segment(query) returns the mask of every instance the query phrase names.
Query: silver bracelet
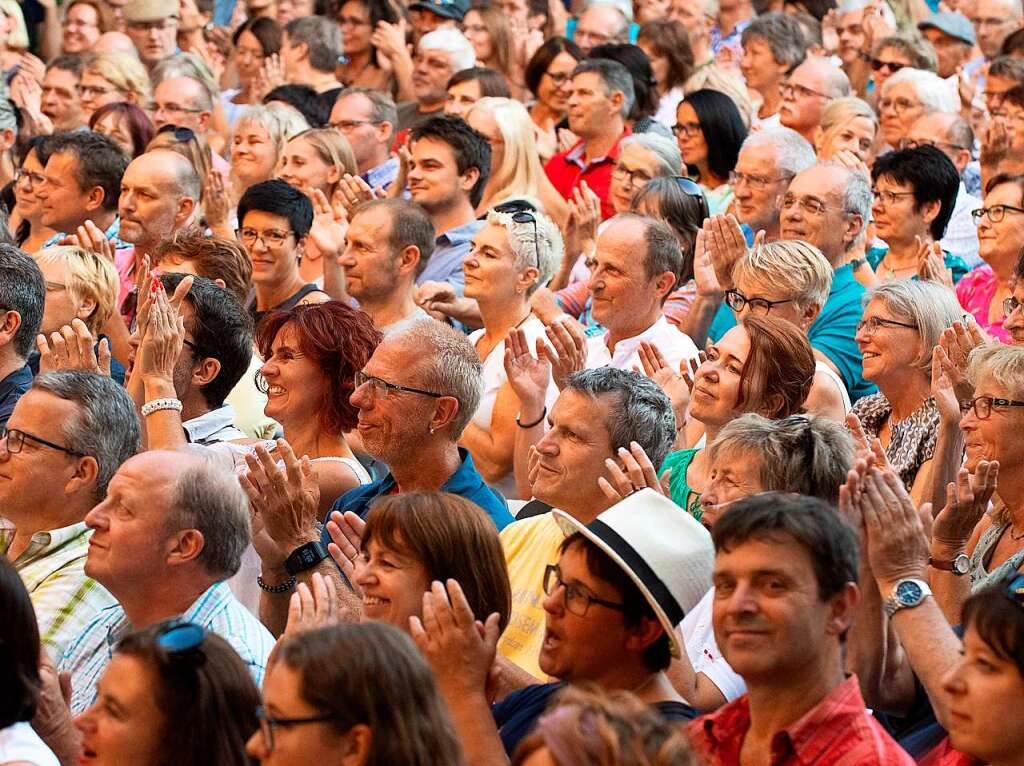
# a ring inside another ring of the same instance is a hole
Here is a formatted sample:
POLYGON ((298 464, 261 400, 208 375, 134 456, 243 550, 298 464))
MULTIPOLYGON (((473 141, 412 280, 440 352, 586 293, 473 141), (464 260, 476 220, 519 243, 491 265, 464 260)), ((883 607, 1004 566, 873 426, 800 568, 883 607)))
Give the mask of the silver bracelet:
POLYGON ((181 413, 183 405, 179 399, 173 398, 162 398, 149 401, 142 405, 141 410, 141 414, 145 417, 158 411, 165 410, 174 410, 181 413))

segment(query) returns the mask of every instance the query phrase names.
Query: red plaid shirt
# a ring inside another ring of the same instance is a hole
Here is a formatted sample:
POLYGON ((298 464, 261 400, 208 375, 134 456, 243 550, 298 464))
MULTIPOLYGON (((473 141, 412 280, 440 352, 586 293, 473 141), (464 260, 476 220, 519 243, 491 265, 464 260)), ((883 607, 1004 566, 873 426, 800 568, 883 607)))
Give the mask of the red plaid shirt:
POLYGON ((609 200, 611 173, 618 155, 622 139, 632 134, 628 125, 620 137, 604 157, 598 158, 589 162, 585 161, 585 146, 582 140, 567 151, 557 154, 548 161, 544 169, 551 183, 565 199, 570 200, 574 189, 579 186, 581 180, 585 180, 590 188, 601 199, 601 213, 602 221, 614 215, 615 211, 609 200))
MULTIPOLYGON (((802 717, 775 735, 772 744, 772 766, 806 766, 810 764, 833 766, 914 766, 914 760, 888 735, 877 721, 866 711, 856 676, 850 676, 802 717)), ((744 695, 711 714, 701 717, 689 725, 688 732, 695 748, 709 766, 739 766, 743 740, 750 726, 749 696, 744 695)))

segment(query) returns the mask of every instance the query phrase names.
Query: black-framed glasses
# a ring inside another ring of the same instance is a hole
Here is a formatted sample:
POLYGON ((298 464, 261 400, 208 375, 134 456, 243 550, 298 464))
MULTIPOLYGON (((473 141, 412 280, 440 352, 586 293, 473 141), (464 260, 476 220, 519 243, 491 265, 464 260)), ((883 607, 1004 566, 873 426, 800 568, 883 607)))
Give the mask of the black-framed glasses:
POLYGON ((36 173, 18 168, 14 175, 15 184, 27 181, 28 185, 35 187, 41 185, 45 182, 45 176, 40 173, 36 173))
POLYGON ((263 706, 258 706, 255 710, 267 752, 274 752, 274 731, 277 726, 287 728, 316 723, 324 723, 337 720, 335 716, 329 715, 287 718, 270 716, 263 706))
POLYGON ((1005 317, 1009 317, 1014 311, 1021 307, 1024 303, 1019 300, 1014 296, 1010 296, 1002 301, 1002 306, 1005 317))
POLYGON ((5 441, 5 451, 10 454, 17 454, 21 452, 26 439, 30 441, 65 453, 77 457, 84 457, 83 453, 71 449, 18 429, 9 429, 5 427, 0 427, 0 441, 5 441))
POLYGON ((703 134, 702 126, 698 123, 676 123, 671 128, 673 135, 678 137, 681 133, 685 138, 694 135, 703 134))
POLYGON ((789 303, 794 299, 777 300, 773 301, 762 298, 749 298, 736 290, 727 290, 725 294, 725 302, 734 312, 739 313, 743 311, 744 307, 749 307, 752 315, 757 316, 767 316, 774 306, 789 303))
POLYGON ((533 227, 534 247, 535 253, 536 267, 540 270, 539 247, 539 235, 535 211, 532 205, 524 201, 513 201, 496 205, 493 209, 497 212, 511 215, 513 222, 523 224, 530 223, 533 227))
POLYGON ((620 179, 629 179, 630 186, 638 188, 644 186, 652 180, 652 177, 642 170, 631 170, 620 163, 618 163, 613 167, 612 174, 620 179))
POLYGON ((993 407, 1024 407, 1024 402, 1020 401, 988 396, 977 396, 974 399, 961 403, 961 412, 966 415, 969 410, 973 409, 975 416, 980 420, 987 420, 991 415, 993 407))
POLYGON ((873 316, 866 319, 863 319, 856 324, 856 332, 864 332, 872 336, 880 327, 896 327, 916 330, 920 329, 914 324, 873 316))
POLYGON ((450 395, 428 391, 421 389, 393 384, 378 377, 369 375, 361 370, 354 373, 354 384, 357 389, 368 383, 375 397, 386 399, 397 393, 411 393, 436 398, 441 398, 450 395))
POLYGON ((987 216, 991 223, 998 223, 1003 220, 1007 211, 1019 213, 1024 213, 1024 208, 1003 204, 999 204, 986 208, 982 208, 976 209, 971 212, 972 217, 976 225, 980 224, 982 218, 987 216))
POLYGON ((877 59, 872 59, 871 64, 873 70, 877 72, 882 70, 883 68, 887 68, 891 74, 899 71, 909 65, 903 63, 888 61, 877 59))
POLYGON ((157 135, 164 134, 172 134, 175 140, 182 143, 186 143, 196 139, 196 135, 193 130, 187 127, 179 126, 169 124, 163 126, 157 130, 157 135))
POLYGON ((274 249, 280 247, 294 232, 284 232, 276 230, 268 230, 263 232, 247 227, 236 229, 236 236, 245 246, 250 248, 254 246, 257 240, 262 241, 265 247, 269 249, 274 249))
POLYGON ((565 582, 561 576, 560 567, 556 564, 546 566, 543 583, 544 592, 548 595, 552 595, 560 586, 564 589, 564 602, 566 610, 577 616, 584 617, 593 603, 624 613, 624 604, 604 600, 590 595, 577 585, 565 582))
POLYGON ((875 188, 871 190, 875 200, 881 203, 886 207, 893 206, 901 197, 914 196, 915 192, 911 191, 907 192, 896 192, 889 190, 880 190, 875 188))

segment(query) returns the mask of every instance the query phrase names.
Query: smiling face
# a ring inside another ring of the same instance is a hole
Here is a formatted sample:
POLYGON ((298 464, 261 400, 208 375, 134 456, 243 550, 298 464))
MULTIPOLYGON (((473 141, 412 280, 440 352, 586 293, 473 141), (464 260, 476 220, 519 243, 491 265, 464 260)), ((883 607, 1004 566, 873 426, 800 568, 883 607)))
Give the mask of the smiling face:
POLYGON ((1018 702, 1024 695, 1024 679, 1017 664, 999 655, 986 643, 972 625, 964 634, 963 653, 956 665, 943 678, 943 689, 949 697, 948 731, 950 742, 958 751, 968 753, 986 763, 1012 763, 1024 749, 1024 715, 1018 702))
POLYGON ((869 164, 872 158, 874 142, 877 130, 876 125, 870 118, 862 116, 855 117, 837 123, 824 133, 818 143, 818 152, 819 158, 825 160, 833 158, 835 154, 841 151, 850 151, 862 161, 869 164))
POLYGON ((836 264, 860 230, 859 217, 848 216, 843 209, 843 190, 849 173, 843 168, 817 165, 799 173, 793 178, 784 196, 780 217, 780 239, 803 239, 818 248, 832 264, 836 264), (811 212, 803 203, 808 203, 816 212, 811 212), (786 205, 784 200, 791 200, 792 204, 786 205))
POLYGON ((80 90, 80 102, 83 119, 88 121, 94 111, 107 104, 126 101, 127 94, 119 89, 107 79, 86 69, 82 75, 80 90))
POLYGON ((489 222, 474 236, 472 252, 463 261, 463 269, 465 280, 466 297, 486 302, 515 300, 516 296, 522 293, 524 284, 534 282, 525 271, 516 269, 515 257, 510 246, 506 227, 498 223, 489 222))
POLYGON ((82 736, 78 763, 93 766, 115 766, 126 763, 152 763, 158 760, 165 724, 164 716, 153 692, 160 682, 150 666, 138 658, 115 652, 98 682, 96 702, 75 719, 75 725, 82 736))
POLYGON ((607 475, 605 460, 614 457, 606 420, 618 397, 607 395, 592 397, 569 387, 561 392, 549 414, 549 428, 537 445, 539 456, 539 468, 532 489, 536 497, 581 519, 594 517, 610 503, 598 486, 598 478, 607 475))
POLYGON ((273 176, 278 159, 277 149, 266 130, 253 123, 245 123, 237 128, 232 140, 231 157, 232 174, 236 176, 245 188, 269 179, 273 176))
POLYGON ((327 163, 316 149, 306 138, 299 136, 288 142, 283 151, 279 175, 280 179, 299 189, 309 196, 317 189, 321 191, 330 199, 334 187, 341 178, 341 171, 337 166, 327 163))
POLYGON ((643 242, 643 222, 635 220, 610 224, 599 237, 589 285, 593 300, 592 309, 595 321, 612 331, 618 328, 635 326, 647 318, 651 319, 649 326, 656 321, 663 298, 674 284, 672 278, 663 274, 648 278, 641 254, 637 252, 637 242, 643 242))
MULTIPOLYGON (((965 437, 966 450, 965 467, 973 474, 980 460, 999 461, 1001 471, 1012 472, 1024 465, 1024 445, 1019 437, 1024 423, 1024 407, 994 406, 986 419, 979 419, 973 408, 967 410, 959 423, 965 437)), ((1021 400, 1022 392, 993 379, 991 375, 984 375, 976 382, 975 397, 986 396, 1011 400, 1021 400)))
POLYGON ((122 149, 129 158, 134 158, 136 151, 127 118, 122 114, 112 111, 96 122, 94 126, 94 131, 110 138, 122 149))
POLYGON ((621 150, 612 173, 609 196, 617 213, 630 212, 633 196, 654 178, 662 174, 663 166, 658 156, 648 149, 638 144, 630 144, 621 150))
POLYGON ((697 114, 691 105, 683 101, 677 106, 676 123, 679 127, 676 138, 685 164, 690 165, 702 165, 707 162, 708 146, 697 114))
POLYGON ((349 0, 342 5, 338 18, 342 34, 343 50, 349 55, 362 53, 368 50, 371 44, 371 38, 374 32, 369 7, 361 0, 349 0))
MULTIPOLYGON (((690 412, 692 417, 709 426, 721 426, 740 414, 739 401, 744 367, 750 351, 750 339, 743 326, 736 326, 728 331, 718 342, 709 348, 708 357, 697 370, 691 395, 690 412)), ((751 408, 757 404, 747 401, 742 411, 756 411, 751 408)))
POLYGON ((44 181, 44 167, 39 161, 36 151, 31 149, 21 167, 21 174, 13 188, 16 203, 15 210, 21 217, 32 222, 37 222, 42 213, 41 203, 36 193, 44 181))
POLYGON ((472 9, 465 14, 463 25, 463 33, 473 46, 477 62, 487 62, 493 55, 493 47, 490 34, 479 11, 472 9))
MULTIPOLYGON (((1009 210, 1005 210, 1002 220, 994 224, 988 215, 983 216, 978 223, 979 255, 989 264, 1000 266, 1015 263, 1024 246, 1024 213, 1009 210)), ((1024 208, 1024 197, 1020 187, 1015 183, 1005 183, 994 187, 985 195, 983 207, 987 209, 999 205, 1006 205, 1024 208)))
POLYGON ((1003 327, 1010 335, 1012 345, 1024 346, 1024 280, 1018 278, 1014 283, 1012 295, 1020 305, 1004 319, 1003 327))
POLYGON ((568 100, 572 91, 572 80, 571 75, 578 62, 569 53, 562 51, 550 63, 545 73, 540 80, 538 88, 538 100, 545 105, 548 109, 556 114, 564 114, 568 108, 568 100))
POLYGON ((62 26, 62 51, 67 54, 80 54, 90 51, 100 36, 99 15, 95 7, 82 3, 74 5, 66 14, 62 26))
POLYGON ((715 590, 712 610, 715 637, 722 654, 729 664, 748 684, 775 683, 807 671, 808 664, 817 662, 829 641, 834 639, 849 622, 834 619, 832 602, 819 599, 817 579, 811 557, 805 547, 786 535, 779 534, 769 542, 754 538, 717 551, 713 579, 715 590))
POLYGON ((743 44, 740 68, 748 87, 763 95, 768 94, 776 95, 787 73, 787 66, 777 61, 774 56, 767 40, 761 37, 753 37, 743 44))
MULTIPOLYGON (((912 363, 921 355, 921 339, 918 330, 899 326, 880 325, 872 334, 865 324, 856 333, 855 338, 863 359, 863 376, 881 387, 905 382, 908 371, 913 370, 912 363)), ((867 322, 873 317, 910 324, 912 320, 894 314, 881 300, 876 298, 869 303, 863 313, 863 321, 867 322)))
POLYGON ((318 364, 301 351, 298 337, 292 325, 285 325, 278 333, 271 346, 272 353, 260 370, 268 385, 267 399, 264 414, 281 422, 303 420, 316 417, 323 405, 326 386, 323 374, 318 364))
MULTIPOLYGON (((805 331, 810 327, 817 315, 817 311, 813 309, 807 310, 802 309, 794 299, 794 293, 782 290, 772 285, 767 281, 759 278, 755 275, 744 274, 742 278, 736 280, 735 289, 748 299, 761 299, 773 302, 782 301, 788 301, 771 306, 768 315, 775 319, 785 319, 805 331)), ((737 321, 750 314, 751 309, 748 303, 738 312, 734 311, 737 321)))
POLYGON ((424 565, 408 553, 396 548, 387 547, 372 539, 356 564, 355 581, 363 592, 361 621, 374 621, 385 622, 407 632, 410 617, 422 615, 423 594, 430 588, 429 575, 424 565))
POLYGON ((571 91, 568 101, 568 111, 569 125, 572 132, 585 139, 594 136, 600 136, 608 131, 608 127, 620 114, 619 102, 612 97, 616 94, 606 92, 606 86, 600 75, 595 72, 583 72, 572 78, 571 91))
POLYGON ((718 451, 710 468, 708 481, 700 499, 702 509, 701 524, 710 530, 719 517, 736 501, 765 491, 761 481, 762 455, 756 452, 740 449, 718 451))
POLYGON ((243 234, 243 243, 253 264, 252 278, 253 284, 270 287, 283 285, 298 278, 298 259, 301 254, 304 239, 297 241, 289 221, 286 217, 263 211, 251 210, 246 213, 244 221, 240 222, 240 230, 243 234), (283 240, 280 245, 268 246, 265 237, 274 235, 282 236, 283 240), (245 241, 245 230, 250 230, 259 236, 248 245, 245 241))
POLYGON ((411 159, 408 176, 408 188, 413 201, 420 205, 428 212, 445 209, 458 202, 462 196, 468 197, 479 175, 478 169, 471 168, 463 175, 459 174, 454 150, 448 143, 428 136, 410 144, 411 159))
POLYGON ((416 99, 421 105, 431 106, 444 102, 446 97, 446 86, 454 71, 451 59, 451 54, 444 50, 436 49, 419 50, 414 58, 414 66, 412 78, 413 91, 416 99))
POLYGON ((464 118, 473 105, 482 97, 480 82, 474 79, 458 83, 448 88, 444 109, 445 114, 464 118))

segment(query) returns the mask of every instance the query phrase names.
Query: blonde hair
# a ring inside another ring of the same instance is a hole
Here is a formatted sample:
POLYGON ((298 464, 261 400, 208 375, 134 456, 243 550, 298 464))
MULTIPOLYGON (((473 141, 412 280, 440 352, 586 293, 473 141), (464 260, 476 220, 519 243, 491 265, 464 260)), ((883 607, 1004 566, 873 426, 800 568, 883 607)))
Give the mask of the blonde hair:
POLYGON ((334 128, 312 128, 291 136, 286 143, 302 138, 310 144, 324 163, 336 167, 340 171, 339 178, 345 174, 354 175, 358 174, 358 167, 350 144, 344 135, 334 128))
POLYGON ((753 249, 737 261, 734 267, 732 277, 734 283, 747 279, 758 280, 785 295, 792 295, 794 300, 802 310, 811 305, 824 306, 830 290, 834 271, 829 262, 817 247, 800 240, 769 242, 753 249))
POLYGON ((1024 396, 1024 347, 999 344, 991 343, 973 349, 969 357, 969 377, 976 388, 982 378, 992 379, 1006 386, 1011 392, 1011 398, 1019 399, 1024 396))
POLYGON ((254 125, 263 129, 274 144, 278 155, 280 155, 285 143, 296 135, 310 129, 304 117, 295 109, 279 102, 275 102, 267 105, 256 105, 248 107, 242 114, 235 125, 234 133, 236 134, 246 126, 254 125))
POLYGON ((98 336, 102 328, 114 313, 116 309, 120 286, 119 277, 112 263, 105 258, 91 251, 73 246, 55 246, 37 252, 34 257, 38 263, 63 264, 67 270, 65 285, 68 294, 77 305, 91 298, 97 304, 92 314, 84 321, 94 337, 98 336))
POLYGON ((820 124, 822 131, 826 132, 833 128, 842 126, 859 117, 869 119, 877 131, 879 123, 878 117, 873 109, 866 102, 859 98, 850 96, 834 99, 830 101, 823 111, 820 124))
POLYGON ((494 118, 504 142, 504 154, 501 167, 492 167, 489 182, 494 184, 495 192, 491 194, 489 202, 493 206, 511 198, 539 198, 544 171, 539 158, 532 121, 524 106, 518 101, 501 97, 484 97, 477 101, 468 112, 466 117, 478 110, 486 111, 494 118))
POLYGON ((121 91, 133 94, 135 104, 144 109, 150 97, 150 80, 146 69, 136 56, 122 52, 107 52, 97 54, 91 58, 85 68, 86 72, 105 79, 121 91))

